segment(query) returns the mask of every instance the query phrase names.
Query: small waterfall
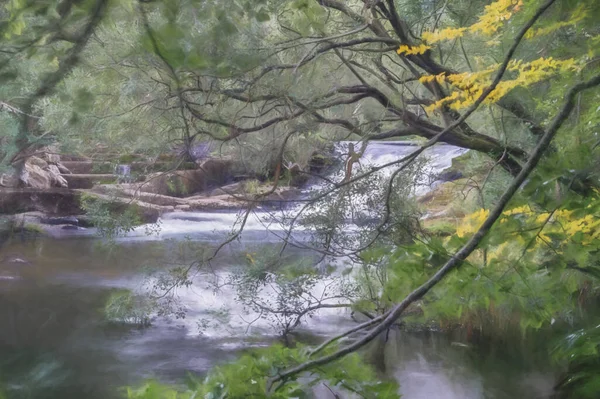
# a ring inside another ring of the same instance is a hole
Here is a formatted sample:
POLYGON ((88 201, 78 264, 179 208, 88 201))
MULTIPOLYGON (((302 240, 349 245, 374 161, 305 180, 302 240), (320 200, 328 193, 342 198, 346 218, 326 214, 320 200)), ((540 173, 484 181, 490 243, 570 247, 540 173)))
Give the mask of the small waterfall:
MULTIPOLYGON (((408 141, 388 141, 386 142, 369 142, 364 152, 358 161, 354 165, 353 175, 357 172, 357 168, 361 167, 366 170, 371 167, 378 167, 398 160, 410 154, 418 148, 419 143, 408 141)), ((447 144, 441 143, 427 149, 421 156, 427 159, 428 163, 426 168, 427 173, 418 183, 423 187, 416 191, 421 195, 433 188, 431 184, 438 174, 452 165, 452 159, 465 153, 468 150, 447 144)), ((354 144, 354 151, 359 152, 363 143, 347 141, 337 142, 334 148, 334 154, 336 158, 341 160, 340 168, 328 176, 330 180, 340 182, 343 178, 345 173, 343 164, 348 155, 350 144, 354 144)), ((306 192, 313 190, 318 190, 323 188, 328 185, 320 179, 313 179, 307 187, 306 192)), ((391 175, 398 165, 394 165, 381 171, 385 175, 391 175)))
POLYGON ((127 164, 118 164, 115 169, 115 173, 118 175, 119 181, 123 181, 128 182, 131 180, 131 165, 127 164))
MULTIPOLYGON (((143 226, 136 229, 128 236, 128 240, 156 240, 186 236, 201 240, 219 241, 232 231, 232 226, 239 225, 242 212, 232 211, 167 212, 160 217, 160 235, 147 235, 143 226)), ((280 224, 280 220, 288 220, 305 205, 305 202, 289 204, 282 213, 257 208, 247 219, 244 229, 244 239, 250 242, 278 242, 288 228, 280 224)), ((418 148, 419 143, 403 141, 373 142, 368 145, 359 161, 355 165, 354 174, 359 173, 357 169, 361 167, 365 170, 399 160, 418 148)), ((419 178, 419 186, 415 194, 421 195, 433 189, 432 182, 439 173, 452 165, 452 159, 465 153, 467 150, 447 144, 438 144, 426 150, 422 156, 428 160, 425 174, 419 178)), ((340 182, 344 177, 344 161, 347 157, 350 141, 338 142, 334 149, 334 156, 341 161, 337 168, 327 176, 332 181, 340 182)), ((366 202, 366 195, 356 194, 353 204, 353 209, 366 215, 365 223, 372 223, 368 216, 373 213, 373 220, 378 220, 379 213, 366 202)), ((316 192, 333 187, 329 183, 316 178, 307 184, 303 194, 308 197, 316 192)), ((297 223, 294 229, 294 239, 305 240, 310 237, 310 231, 301 223, 297 223)), ((117 169, 120 176, 129 176, 129 165, 119 165, 117 169)), ((348 231, 356 229, 358 225, 352 215, 348 215, 348 231)), ((383 176, 390 176, 397 167, 395 165, 380 171, 383 176)), ((303 213, 302 219, 315 211, 309 209, 303 213)), ((360 151, 360 143, 355 143, 355 151, 360 151)))

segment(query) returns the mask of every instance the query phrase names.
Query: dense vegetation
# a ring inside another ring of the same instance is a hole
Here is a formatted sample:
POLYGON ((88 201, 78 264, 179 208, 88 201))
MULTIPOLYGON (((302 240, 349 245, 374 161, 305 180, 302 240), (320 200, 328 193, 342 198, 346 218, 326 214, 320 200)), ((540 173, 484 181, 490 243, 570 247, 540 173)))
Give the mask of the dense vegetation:
MULTIPOLYGON (((182 398, 303 397, 317 383, 375 398, 398 398, 397 387, 364 365, 359 350, 401 322, 477 331, 487 337, 518 331, 524 335, 551 330, 567 335, 553 353, 567 371, 556 389, 567 398, 599 396, 598 329, 591 316, 597 303, 600 272, 600 34, 600 5, 594 0, 401 1, 275 0, 206 1, 10 0, 2 9, 0 56, 2 127, 0 134, 0 172, 21 169, 26 158, 44 146, 59 144, 62 152, 92 154, 96 151, 143 154, 154 159, 169 148, 188 161, 200 144, 210 146, 214 155, 234 158, 250 175, 260 177, 267 190, 258 190, 224 245, 233 242, 242 232, 249 214, 298 167, 308 175, 313 156, 326 152, 332 142, 349 139, 362 143, 406 137, 421 143, 410 155, 374 169, 360 168, 361 148, 344 154, 345 172, 328 179, 297 207, 278 216, 288 232, 277 250, 247 255, 248 267, 225 283, 236 288, 239 302, 265 315, 285 338, 307 316, 325 306, 346 306, 366 320, 317 347, 277 346, 243 355, 236 363, 217 367, 203 380, 193 380, 185 392, 153 382, 125 391, 128 398, 182 398), (472 150, 463 160, 464 178, 450 194, 464 198, 444 203, 446 214, 433 223, 421 220, 424 211, 414 199, 415 187, 427 170, 421 154, 440 141, 472 150), (283 254, 287 245, 303 245, 321 255, 307 264, 290 263, 283 254), (327 281, 332 288, 326 299, 344 299, 341 303, 306 297, 317 281, 327 281), (304 226, 314 231, 310 244, 296 241, 294 232, 304 226), (348 259, 347 270, 340 273, 340 266, 315 268, 324 260, 348 259), (259 293, 275 286, 276 300, 261 302, 259 293), (350 232, 342 226, 350 218, 361 227, 350 232)), ((153 288, 154 305, 164 312, 178 311, 171 294, 179 287, 190 284, 189 273, 206 270, 217 253, 201 249, 192 263, 174 268, 153 288)))

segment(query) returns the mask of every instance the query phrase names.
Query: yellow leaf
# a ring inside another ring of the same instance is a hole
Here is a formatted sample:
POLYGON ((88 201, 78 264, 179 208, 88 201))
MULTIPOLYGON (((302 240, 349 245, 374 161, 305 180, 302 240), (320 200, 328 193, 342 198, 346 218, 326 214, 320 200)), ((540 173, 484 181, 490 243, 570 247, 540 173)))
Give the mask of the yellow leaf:
POLYGON ((422 39, 426 42, 431 44, 439 42, 443 40, 451 40, 460 37, 462 37, 467 29, 465 26, 460 28, 445 28, 440 31, 428 32, 423 32, 422 39))
POLYGON ((423 54, 432 47, 422 44, 418 46, 415 46, 401 45, 397 51, 398 54, 410 55, 414 55, 423 54))

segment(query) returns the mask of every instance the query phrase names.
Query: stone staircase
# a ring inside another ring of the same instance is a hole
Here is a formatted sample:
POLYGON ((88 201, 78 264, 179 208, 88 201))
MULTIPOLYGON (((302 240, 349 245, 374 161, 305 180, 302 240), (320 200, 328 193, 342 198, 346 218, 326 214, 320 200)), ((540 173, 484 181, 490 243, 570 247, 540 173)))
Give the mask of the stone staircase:
POLYGON ((229 182, 229 171, 231 163, 225 160, 209 159, 200 165, 165 160, 153 162, 136 159, 127 164, 121 164, 116 160, 105 157, 94 159, 63 156, 60 163, 71 172, 60 174, 67 182, 69 188, 82 194, 92 195, 104 201, 118 205, 135 204, 142 211, 144 221, 152 221, 164 212, 204 209, 237 209, 241 205, 230 196, 222 195, 209 197, 206 193, 229 182), (114 172, 119 165, 126 166, 129 172, 127 176, 114 172))

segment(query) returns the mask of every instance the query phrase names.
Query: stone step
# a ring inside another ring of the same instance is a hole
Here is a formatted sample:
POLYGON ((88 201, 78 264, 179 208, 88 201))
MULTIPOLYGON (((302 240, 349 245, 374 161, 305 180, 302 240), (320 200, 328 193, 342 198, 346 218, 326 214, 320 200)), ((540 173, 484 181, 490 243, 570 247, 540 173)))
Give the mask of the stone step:
POLYGON ((147 203, 162 206, 171 206, 176 207, 182 205, 186 205, 187 201, 185 199, 163 195, 152 193, 144 192, 139 189, 139 185, 144 183, 135 183, 133 184, 103 185, 99 185, 93 188, 91 191, 98 194, 138 200, 147 203))
POLYGON ((114 165, 109 162, 80 161, 64 161, 64 160, 60 162, 73 174, 88 174, 103 173, 112 172, 114 165))
MULTIPOLYGON (((61 163, 74 174, 100 174, 113 173, 117 162, 101 161, 62 161, 61 163)), ((146 173, 166 171, 172 170, 176 168, 181 169, 196 169, 196 164, 186 163, 179 164, 171 162, 147 162, 137 161, 130 164, 132 173, 146 173)))
POLYGON ((47 189, 25 188, 0 188, 0 214, 12 214, 25 212, 38 211, 50 215, 75 215, 84 212, 80 209, 79 200, 79 192, 65 188, 51 188, 47 189))
POLYGON ((114 183, 118 180, 119 176, 114 174, 62 174, 61 176, 66 180, 70 189, 88 189, 92 187, 97 184, 103 184, 114 183))
POLYGON ((106 203, 110 204, 110 208, 114 211, 124 210, 131 206, 135 206, 137 210, 138 215, 143 223, 155 223, 160 215, 167 212, 173 212, 176 208, 173 206, 163 206, 152 204, 132 198, 117 197, 110 195, 101 194, 85 190, 81 190, 73 190, 83 194, 92 195, 106 203))

